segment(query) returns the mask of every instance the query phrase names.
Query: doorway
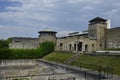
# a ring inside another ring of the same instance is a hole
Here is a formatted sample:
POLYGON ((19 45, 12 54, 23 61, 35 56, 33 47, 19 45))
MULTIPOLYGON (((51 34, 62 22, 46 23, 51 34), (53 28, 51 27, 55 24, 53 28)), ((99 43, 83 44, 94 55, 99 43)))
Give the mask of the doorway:
POLYGON ((82 51, 82 42, 79 42, 77 45, 78 51, 82 51))
POLYGON ((88 45, 86 43, 85 47, 85 51, 88 51, 88 45))
POLYGON ((72 51, 72 46, 73 45, 69 44, 69 51, 72 51))

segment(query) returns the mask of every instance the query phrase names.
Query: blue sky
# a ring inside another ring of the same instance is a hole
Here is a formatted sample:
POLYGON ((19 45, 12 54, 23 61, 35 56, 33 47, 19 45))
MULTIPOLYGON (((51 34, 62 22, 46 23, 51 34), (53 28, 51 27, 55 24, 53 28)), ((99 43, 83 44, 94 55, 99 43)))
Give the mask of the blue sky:
POLYGON ((120 27, 120 0, 0 0, 0 39, 6 39, 10 37, 38 37, 39 34, 37 32, 46 28, 49 28, 58 32, 57 35, 58 36, 64 36, 68 33, 70 32, 87 30, 88 26, 88 21, 98 16, 106 19, 110 19, 111 21, 111 26, 114 27, 120 27))

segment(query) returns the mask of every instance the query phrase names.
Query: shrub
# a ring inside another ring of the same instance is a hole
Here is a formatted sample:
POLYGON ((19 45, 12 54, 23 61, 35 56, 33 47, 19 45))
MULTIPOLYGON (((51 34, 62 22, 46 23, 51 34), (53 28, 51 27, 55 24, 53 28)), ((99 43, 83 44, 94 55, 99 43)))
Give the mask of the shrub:
POLYGON ((11 50, 6 48, 2 48, 1 50, 0 48, 0 59, 7 59, 11 58, 12 54, 11 56, 11 50))
POLYGON ((54 50, 54 44, 51 42, 45 42, 41 43, 40 47, 37 49, 7 49, 9 48, 0 49, 0 59, 34 59, 41 58, 48 54, 54 50))
POLYGON ((52 52, 53 50, 54 52, 54 43, 49 41, 45 41, 47 42, 44 42, 40 44, 40 48, 39 49, 41 53, 42 51, 41 55, 42 57, 52 52))

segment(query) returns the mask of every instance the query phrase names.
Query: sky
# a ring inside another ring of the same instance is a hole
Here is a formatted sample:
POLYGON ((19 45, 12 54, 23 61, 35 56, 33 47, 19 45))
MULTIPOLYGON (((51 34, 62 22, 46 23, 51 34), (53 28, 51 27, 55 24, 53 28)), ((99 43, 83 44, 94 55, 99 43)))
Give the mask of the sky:
POLYGON ((48 28, 52 30, 57 31, 57 36, 64 36, 71 32, 78 32, 83 31, 88 29, 88 21, 96 17, 101 17, 106 19, 110 19, 112 28, 116 27, 120 27, 120 0, 0 0, 0 39, 6 39, 10 37, 32 37, 37 38, 39 34, 38 35, 38 31, 44 30, 44 29, 48 28))

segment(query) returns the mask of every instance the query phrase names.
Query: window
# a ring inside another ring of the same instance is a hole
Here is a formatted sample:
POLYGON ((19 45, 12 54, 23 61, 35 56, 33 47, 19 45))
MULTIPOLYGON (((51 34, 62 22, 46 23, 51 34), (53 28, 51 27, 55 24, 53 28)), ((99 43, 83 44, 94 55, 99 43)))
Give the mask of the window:
POLYGON ((17 42, 23 42, 21 41, 14 41, 17 42))
POLYGON ((39 47, 41 44, 42 43, 39 43, 39 47))
POLYGON ((94 47, 94 44, 92 44, 92 47, 94 47))
POLYGON ((63 43, 60 43, 60 47, 64 46, 63 45, 63 43))
POLYGON ((100 47, 102 47, 102 44, 100 44, 100 47))
POLYGON ((71 50, 72 45, 70 43, 69 45, 69 49, 71 52, 72 48, 71 50))
POLYGON ((74 44, 74 50, 76 50, 76 44, 74 44))
POLYGON ((88 45, 86 43, 85 47, 85 51, 89 50, 88 49, 88 45))

